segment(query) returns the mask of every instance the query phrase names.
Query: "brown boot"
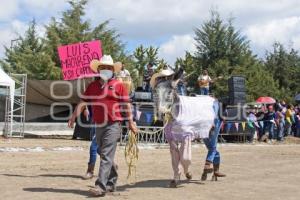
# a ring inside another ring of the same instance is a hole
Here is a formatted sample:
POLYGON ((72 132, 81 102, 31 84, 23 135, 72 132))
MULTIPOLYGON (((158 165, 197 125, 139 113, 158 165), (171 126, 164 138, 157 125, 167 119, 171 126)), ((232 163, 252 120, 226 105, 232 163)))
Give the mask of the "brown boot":
POLYGON ((212 173, 213 172, 212 163, 208 161, 206 161, 203 171, 201 178, 201 181, 205 181, 207 178, 207 174, 212 173))
POLYGON ((94 169, 95 165, 93 164, 89 164, 88 167, 87 171, 85 175, 84 177, 83 175, 83 179, 85 180, 92 179, 94 176, 94 169))
POLYGON ((217 178, 220 177, 226 177, 226 175, 220 172, 219 173, 220 164, 214 164, 213 167, 214 172, 212 177, 212 181, 217 181, 217 178))

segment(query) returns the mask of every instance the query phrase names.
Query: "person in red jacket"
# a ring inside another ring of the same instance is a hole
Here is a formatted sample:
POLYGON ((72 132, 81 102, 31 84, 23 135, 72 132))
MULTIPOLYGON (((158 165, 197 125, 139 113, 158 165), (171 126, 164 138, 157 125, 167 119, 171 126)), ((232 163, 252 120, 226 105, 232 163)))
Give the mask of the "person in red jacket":
POLYGON ((122 83, 114 78, 114 74, 118 69, 116 68, 110 55, 105 55, 99 60, 92 60, 90 67, 94 72, 99 73, 100 79, 90 83, 70 119, 68 123, 68 127, 73 127, 75 119, 87 105, 91 105, 93 114, 92 119, 96 127, 96 138, 101 159, 98 178, 95 183, 95 187, 89 191, 95 196, 105 196, 106 193, 115 191, 118 176, 114 160, 117 144, 122 132, 121 121, 128 120, 129 128, 132 132, 137 133, 137 129, 132 117, 131 105, 130 104, 128 92, 122 83), (126 112, 126 118, 122 117, 121 112, 126 112))

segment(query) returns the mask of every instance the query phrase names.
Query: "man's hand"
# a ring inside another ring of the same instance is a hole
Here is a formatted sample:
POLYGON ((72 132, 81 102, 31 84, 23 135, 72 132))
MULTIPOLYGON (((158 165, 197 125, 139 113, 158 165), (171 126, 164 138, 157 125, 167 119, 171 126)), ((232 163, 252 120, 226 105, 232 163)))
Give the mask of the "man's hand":
POLYGON ((70 128, 74 128, 75 118, 73 116, 69 119, 68 124, 69 129, 70 128))
POLYGON ((209 137, 210 137, 214 134, 215 126, 216 125, 212 125, 212 126, 209 132, 209 137))
POLYGON ((83 114, 87 121, 89 120, 89 118, 90 114, 88 109, 86 107, 83 112, 83 114))
POLYGON ((135 122, 131 121, 129 121, 129 129, 135 134, 139 133, 138 132, 138 130, 136 126, 135 122))

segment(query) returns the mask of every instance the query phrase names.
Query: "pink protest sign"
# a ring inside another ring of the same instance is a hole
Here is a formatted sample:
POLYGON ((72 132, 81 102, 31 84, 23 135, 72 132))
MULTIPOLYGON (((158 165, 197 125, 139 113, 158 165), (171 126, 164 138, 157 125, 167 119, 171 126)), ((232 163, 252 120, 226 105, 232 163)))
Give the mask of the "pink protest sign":
POLYGON ((95 41, 93 41, 71 44, 67 45, 58 47, 58 52, 61 64, 63 76, 64 81, 65 80, 72 80, 85 77, 92 77, 96 75, 90 68, 89 65, 92 59, 100 59, 102 56, 101 42, 98 40, 95 41))

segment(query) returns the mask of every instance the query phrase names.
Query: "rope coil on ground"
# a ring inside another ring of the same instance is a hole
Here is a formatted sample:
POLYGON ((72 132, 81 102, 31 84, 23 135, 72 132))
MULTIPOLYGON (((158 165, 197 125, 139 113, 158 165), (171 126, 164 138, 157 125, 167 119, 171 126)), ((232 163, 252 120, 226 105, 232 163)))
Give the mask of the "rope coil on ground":
POLYGON ((138 148, 137 142, 137 138, 135 134, 131 131, 129 131, 128 136, 128 140, 125 147, 125 159, 128 167, 128 171, 127 180, 128 178, 129 180, 133 173, 135 174, 135 180, 136 178, 136 166, 138 158, 139 149, 138 148))

